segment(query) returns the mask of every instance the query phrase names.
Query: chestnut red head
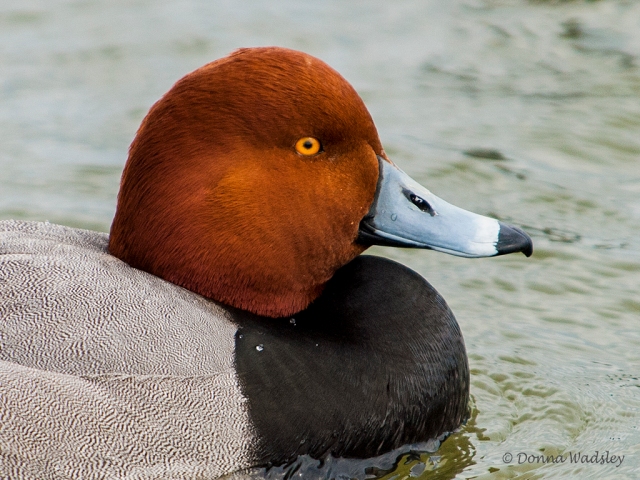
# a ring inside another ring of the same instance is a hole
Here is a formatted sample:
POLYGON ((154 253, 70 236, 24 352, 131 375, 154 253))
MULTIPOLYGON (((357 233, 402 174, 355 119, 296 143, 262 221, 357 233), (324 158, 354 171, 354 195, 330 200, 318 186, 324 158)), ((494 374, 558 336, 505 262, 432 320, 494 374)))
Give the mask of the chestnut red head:
POLYGON ((217 301, 265 316, 287 316, 303 309, 318 296, 335 271, 367 248, 357 241, 359 225, 373 203, 378 177, 379 156, 384 156, 374 123, 360 97, 344 78, 323 62, 306 54, 282 48, 241 49, 182 78, 150 110, 134 138, 123 174, 116 213, 111 229, 109 252, 131 265, 217 301))
POLYGON ((406 175, 386 158, 370 115, 357 93, 341 76, 323 62, 303 53, 280 48, 244 49, 201 68, 181 79, 149 112, 133 141, 123 175, 109 246, 111 253, 129 264, 225 304, 266 316, 286 316, 300 311, 316 298, 336 271, 372 244, 431 249, 467 257, 491 256, 517 252, 532 254, 532 241, 521 229, 460 209, 440 199, 406 175))

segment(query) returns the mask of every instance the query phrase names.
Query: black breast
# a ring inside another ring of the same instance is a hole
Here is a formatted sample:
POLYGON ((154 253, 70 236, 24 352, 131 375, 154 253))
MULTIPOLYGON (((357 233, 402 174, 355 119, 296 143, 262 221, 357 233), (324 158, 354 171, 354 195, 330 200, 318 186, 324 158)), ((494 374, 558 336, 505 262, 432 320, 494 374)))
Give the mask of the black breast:
POLYGON ((236 335, 236 365, 241 384, 259 440, 255 454, 262 464, 279 464, 291 461, 303 453, 319 459, 330 452, 333 456, 369 458, 410 443, 423 442, 456 429, 468 415, 469 375, 465 347, 458 324, 444 300, 430 284, 417 273, 395 262, 380 257, 360 256, 339 270, 327 285, 323 295, 306 310, 288 318, 272 319, 236 311, 233 317, 240 327, 236 335))

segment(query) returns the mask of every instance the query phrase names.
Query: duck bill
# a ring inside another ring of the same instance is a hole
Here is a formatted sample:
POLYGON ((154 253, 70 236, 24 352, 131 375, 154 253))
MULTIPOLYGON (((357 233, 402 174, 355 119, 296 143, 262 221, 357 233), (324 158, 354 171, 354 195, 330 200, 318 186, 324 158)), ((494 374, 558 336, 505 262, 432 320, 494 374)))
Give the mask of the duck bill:
POLYGON ((508 225, 491 218, 475 214, 450 204, 441 199, 419 184, 392 163, 379 157, 379 178, 375 197, 369 212, 360 223, 358 242, 367 245, 379 245, 401 247, 430 249, 458 256, 473 258, 494 256, 517 252, 522 252, 528 257, 533 253, 532 239, 520 228, 508 225))

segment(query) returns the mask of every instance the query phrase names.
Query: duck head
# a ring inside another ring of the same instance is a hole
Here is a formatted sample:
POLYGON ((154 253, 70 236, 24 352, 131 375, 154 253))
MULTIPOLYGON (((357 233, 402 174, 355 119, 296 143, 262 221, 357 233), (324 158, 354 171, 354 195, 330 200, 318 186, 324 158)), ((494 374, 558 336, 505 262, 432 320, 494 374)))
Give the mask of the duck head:
POLYGON ((531 255, 531 239, 520 230, 447 204, 411 179, 387 159, 372 119, 360 97, 346 80, 322 61, 303 53, 281 48, 240 49, 183 77, 152 107, 142 123, 131 146, 123 176, 109 242, 109 251, 125 262, 209 298, 260 315, 275 317, 295 314, 317 298, 334 272, 373 244, 434 249, 460 256, 481 257, 520 251, 531 255))

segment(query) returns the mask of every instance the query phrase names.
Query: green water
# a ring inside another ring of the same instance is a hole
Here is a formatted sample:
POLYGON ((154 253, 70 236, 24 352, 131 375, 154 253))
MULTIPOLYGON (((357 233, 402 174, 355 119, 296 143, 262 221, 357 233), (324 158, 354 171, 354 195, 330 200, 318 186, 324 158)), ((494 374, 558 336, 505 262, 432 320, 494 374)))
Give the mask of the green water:
POLYGON ((128 146, 146 110, 183 74, 240 46, 275 44, 303 50, 327 61, 353 83, 371 110, 387 153, 401 167, 436 194, 461 207, 523 226, 534 239, 535 255, 468 260, 425 251, 374 249, 374 253, 392 257, 420 272, 444 295, 457 317, 465 336, 472 375, 473 419, 434 455, 409 460, 385 478, 592 478, 640 478, 640 1, 316 1, 251 2, 167 1, 6 1, 0 2, 0 217, 41 220, 103 231, 108 231, 128 146), (565 456, 579 452, 592 457, 596 452, 625 457, 621 464, 521 462, 518 454, 565 456))

